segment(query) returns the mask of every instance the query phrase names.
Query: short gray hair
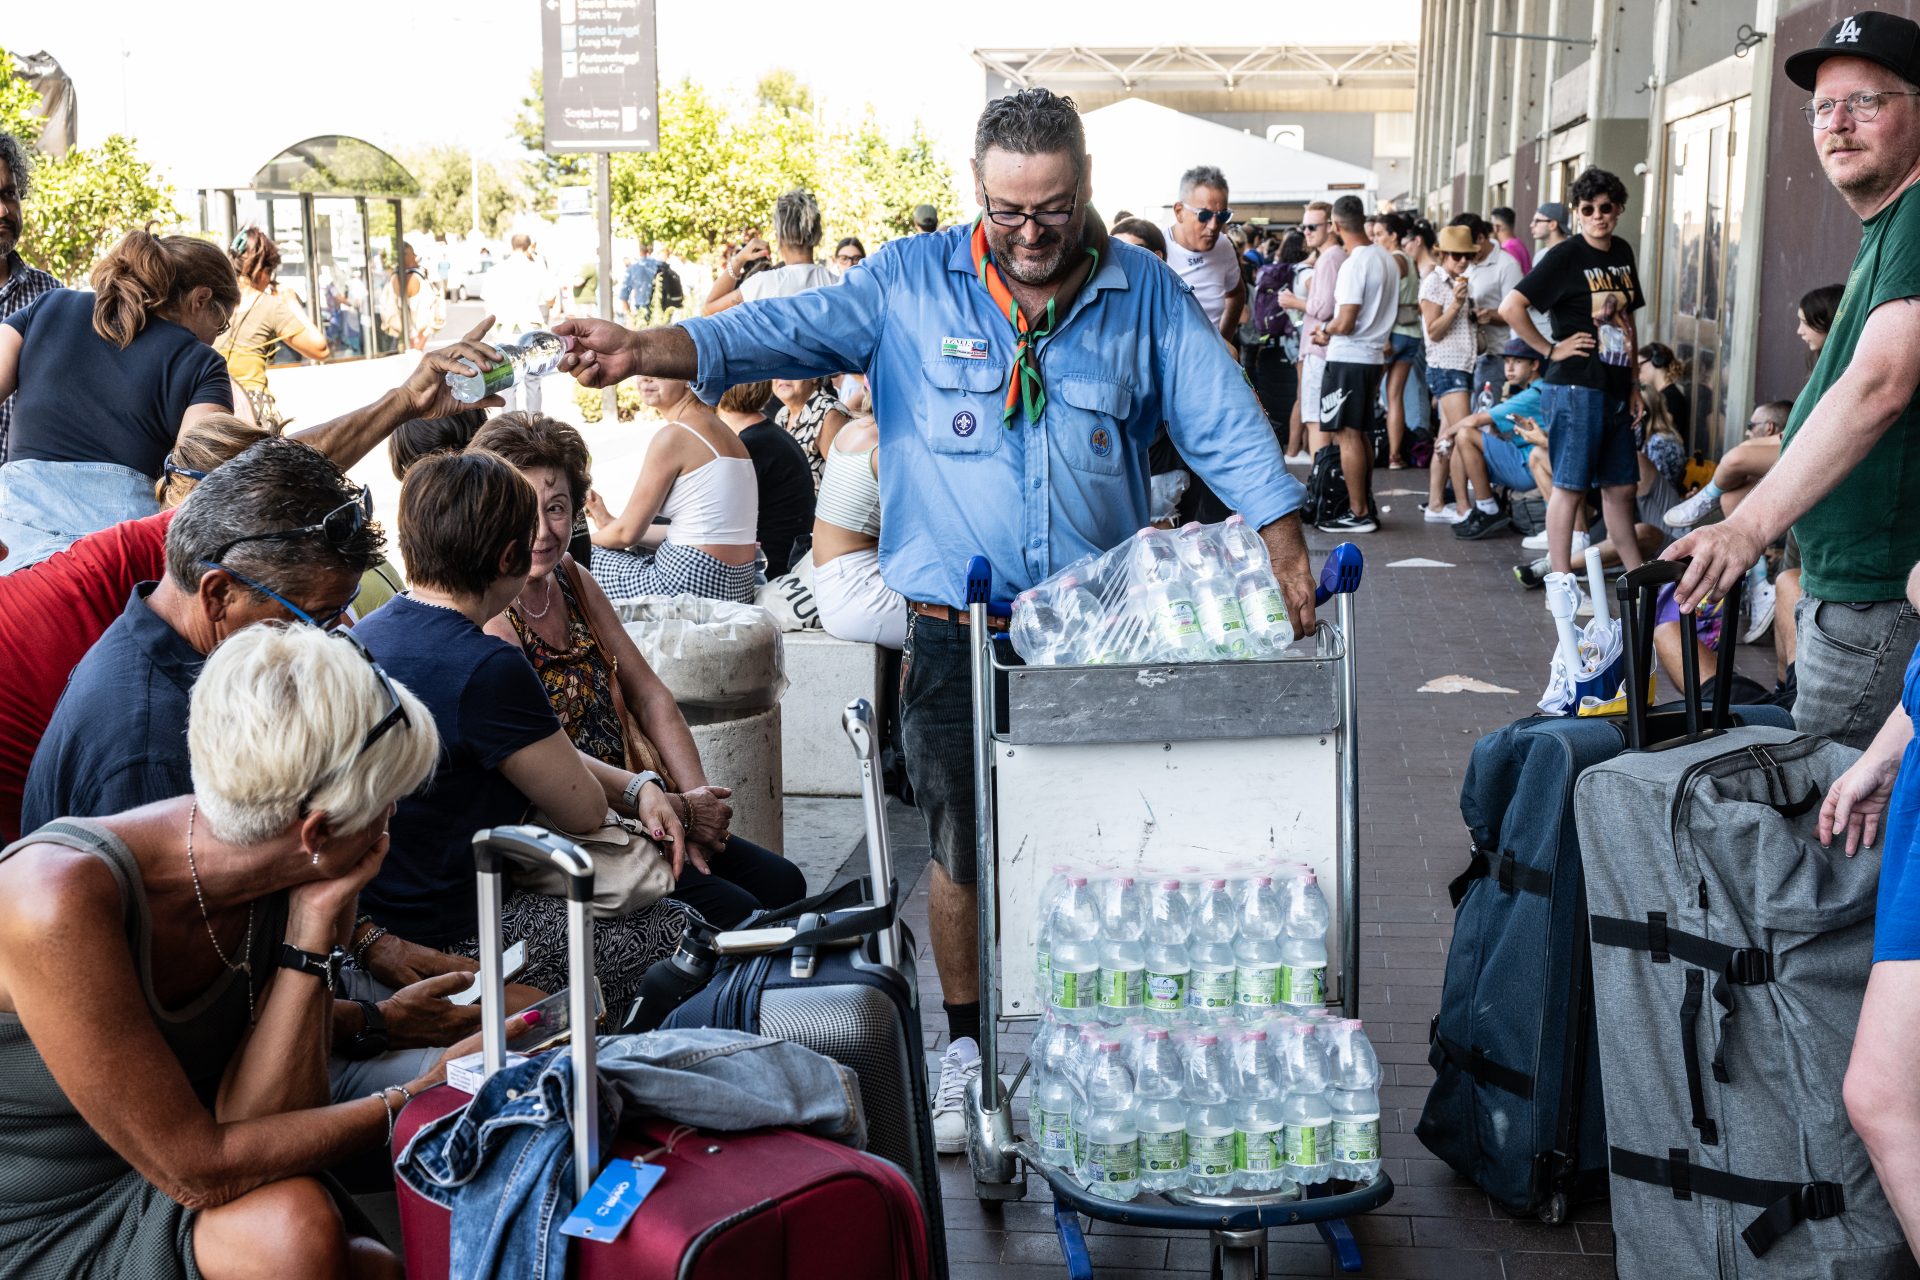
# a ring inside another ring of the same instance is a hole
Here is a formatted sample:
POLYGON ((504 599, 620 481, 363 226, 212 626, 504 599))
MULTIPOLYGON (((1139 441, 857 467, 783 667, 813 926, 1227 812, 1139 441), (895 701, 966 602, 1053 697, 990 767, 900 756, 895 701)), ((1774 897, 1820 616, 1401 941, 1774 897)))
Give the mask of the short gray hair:
POLYGON ((382 679, 359 645, 304 625, 270 623, 246 628, 223 642, 207 662, 192 691, 187 732, 193 787, 203 818, 218 838, 235 844, 258 845, 281 835, 306 811, 325 813, 334 834, 366 830, 393 802, 417 789, 434 768, 440 745, 433 714, 402 684, 390 684, 405 717, 368 746, 365 739, 393 708, 382 679))
POLYGON ((773 216, 773 231, 777 243, 811 250, 819 245, 824 235, 822 216, 816 199, 811 193, 803 189, 796 189, 781 196, 776 203, 773 216))
POLYGON ((1195 189, 1199 187, 1215 188, 1225 194, 1229 189, 1228 183, 1223 173, 1217 166, 1207 165, 1198 165, 1186 171, 1181 177, 1179 187, 1179 197, 1183 202, 1190 197, 1195 189))
POLYGON ((977 168, 983 167, 986 151, 995 147, 1018 155, 1038 155, 1065 152, 1071 156, 1077 178, 1085 175, 1086 146, 1083 124, 1073 99, 1035 86, 991 101, 980 115, 976 128, 974 160, 977 168))
POLYGON ((31 179, 33 166, 30 151, 19 139, 10 133, 0 132, 0 160, 10 172, 16 195, 22 199, 26 197, 31 179))
POLYGON ((261 441, 213 470, 181 504, 165 538, 168 575, 180 590, 194 595, 209 563, 217 558, 230 569, 283 590, 303 584, 316 572, 364 574, 380 562, 385 538, 378 524, 367 524, 338 546, 318 534, 296 538, 244 541, 219 554, 238 538, 318 524, 332 511, 358 498, 362 491, 332 462, 310 446, 291 440, 276 438, 261 441))

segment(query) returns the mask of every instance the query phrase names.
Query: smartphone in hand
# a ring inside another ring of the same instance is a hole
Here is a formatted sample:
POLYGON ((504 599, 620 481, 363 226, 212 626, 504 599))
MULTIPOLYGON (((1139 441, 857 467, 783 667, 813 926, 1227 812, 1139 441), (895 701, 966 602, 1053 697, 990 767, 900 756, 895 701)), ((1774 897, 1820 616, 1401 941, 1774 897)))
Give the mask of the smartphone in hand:
MULTIPOLYGON (((523 971, 527 963, 527 944, 522 940, 507 949, 503 957, 503 981, 510 981, 523 971)), ((471 1005, 479 1000, 481 995, 481 984, 477 971, 469 987, 448 997, 451 1003, 461 1006, 471 1005)))

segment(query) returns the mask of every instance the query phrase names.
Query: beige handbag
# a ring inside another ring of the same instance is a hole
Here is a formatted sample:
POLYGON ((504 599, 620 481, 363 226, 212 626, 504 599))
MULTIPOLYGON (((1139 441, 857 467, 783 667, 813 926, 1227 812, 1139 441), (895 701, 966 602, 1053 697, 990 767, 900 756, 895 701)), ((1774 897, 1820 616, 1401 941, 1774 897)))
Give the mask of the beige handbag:
MULTIPOLYGON (((673 889, 675 882, 670 862, 634 819, 621 817, 609 809, 602 827, 592 833, 567 833, 537 809, 527 820, 577 844, 592 857, 595 873, 592 909, 595 916, 605 918, 623 917, 654 905, 673 889)), ((528 868, 516 865, 511 877, 516 888, 527 892, 564 897, 568 889, 564 875, 555 867, 528 868)))

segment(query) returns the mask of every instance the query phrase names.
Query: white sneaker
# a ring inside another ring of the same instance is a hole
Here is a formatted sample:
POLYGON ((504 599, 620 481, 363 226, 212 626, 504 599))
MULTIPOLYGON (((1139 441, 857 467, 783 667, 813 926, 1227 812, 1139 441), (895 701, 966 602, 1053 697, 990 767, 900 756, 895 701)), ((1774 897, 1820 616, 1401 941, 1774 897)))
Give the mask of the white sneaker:
POLYGON ((1524 538, 1521 544, 1523 549, 1534 551, 1548 551, 1548 536, 1545 529, 1538 533, 1524 538))
POLYGON ((1689 527, 1704 519, 1719 503, 1719 494, 1709 495, 1704 488, 1700 492, 1668 509, 1664 514, 1663 520, 1666 524, 1677 527, 1689 527))
POLYGON ((1763 578, 1749 584, 1749 592, 1746 604, 1748 625, 1743 637, 1743 643, 1753 643, 1769 632, 1772 626, 1776 610, 1776 586, 1763 578))
POLYGON ((982 1062, 978 1045, 972 1038, 963 1038, 953 1042, 942 1056, 940 1077, 932 1104, 932 1123, 937 1151, 942 1154, 956 1154, 966 1150, 967 1131, 966 1102, 968 1084, 979 1077, 982 1062))
MULTIPOLYGON (((1590 543, 1589 534, 1576 529, 1571 535, 1570 554, 1576 560, 1580 559, 1590 543)), ((1548 534, 1544 531, 1523 539, 1522 546, 1524 550, 1545 551, 1549 549, 1548 534)))
POLYGON ((1464 521, 1468 516, 1448 507, 1444 507, 1438 512, 1423 506, 1422 510, 1425 522, 1452 525, 1458 524, 1464 521))
POLYGON ((1284 456, 1284 460, 1287 465, 1304 466, 1310 466, 1313 461, 1313 454, 1304 451, 1297 454, 1284 456))

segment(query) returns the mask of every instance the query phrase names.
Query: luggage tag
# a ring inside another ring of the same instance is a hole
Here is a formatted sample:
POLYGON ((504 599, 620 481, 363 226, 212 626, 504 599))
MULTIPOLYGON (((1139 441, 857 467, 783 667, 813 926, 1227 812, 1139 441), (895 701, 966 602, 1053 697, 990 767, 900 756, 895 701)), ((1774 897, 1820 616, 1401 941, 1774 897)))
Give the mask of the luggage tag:
POLYGON ((563 1235, 604 1243, 614 1241, 666 1172, 663 1166, 618 1159, 609 1163, 592 1185, 585 1200, 574 1209, 560 1226, 563 1235))

